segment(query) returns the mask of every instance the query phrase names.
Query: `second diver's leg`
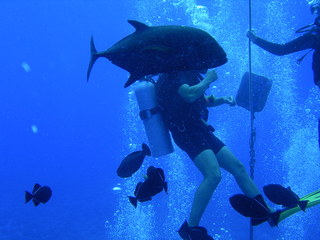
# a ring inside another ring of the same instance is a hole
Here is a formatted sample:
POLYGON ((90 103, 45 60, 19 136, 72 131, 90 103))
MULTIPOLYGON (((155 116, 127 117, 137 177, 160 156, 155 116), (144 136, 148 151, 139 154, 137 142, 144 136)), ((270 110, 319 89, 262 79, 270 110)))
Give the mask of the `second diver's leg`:
POLYGON ((217 159, 212 150, 206 150, 197 155, 194 161, 195 164, 202 174, 204 178, 197 190, 195 194, 189 220, 189 226, 195 226, 199 225, 200 220, 209 202, 214 191, 221 180, 221 176, 220 169, 217 159))
POLYGON ((225 145, 216 155, 220 166, 232 174, 235 178, 239 186, 245 195, 246 195, 253 198, 260 194, 260 192, 251 178, 248 174, 244 166, 233 154, 225 145))

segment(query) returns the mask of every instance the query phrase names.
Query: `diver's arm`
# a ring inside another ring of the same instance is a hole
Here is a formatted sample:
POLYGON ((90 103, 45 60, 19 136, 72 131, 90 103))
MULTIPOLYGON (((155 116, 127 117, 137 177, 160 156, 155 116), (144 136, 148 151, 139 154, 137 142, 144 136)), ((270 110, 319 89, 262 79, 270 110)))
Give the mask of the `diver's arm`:
POLYGON ((276 55, 280 56, 285 55, 307 49, 314 48, 314 37, 312 34, 308 33, 289 42, 284 44, 279 44, 273 43, 261 38, 256 36, 251 32, 250 31, 247 33, 247 37, 251 39, 253 43, 267 51, 276 55))
POLYGON ((218 77, 215 71, 211 70, 213 71, 208 72, 205 77, 202 81, 195 85, 191 86, 187 84, 184 84, 179 87, 178 92, 179 94, 186 102, 191 103, 195 101, 205 94, 205 92, 208 88, 210 84, 218 79, 218 77))
POLYGON ((233 96, 223 97, 216 97, 212 95, 205 97, 207 102, 207 106, 210 107, 215 107, 224 104, 229 104, 231 106, 235 106, 236 104, 235 100, 233 96))

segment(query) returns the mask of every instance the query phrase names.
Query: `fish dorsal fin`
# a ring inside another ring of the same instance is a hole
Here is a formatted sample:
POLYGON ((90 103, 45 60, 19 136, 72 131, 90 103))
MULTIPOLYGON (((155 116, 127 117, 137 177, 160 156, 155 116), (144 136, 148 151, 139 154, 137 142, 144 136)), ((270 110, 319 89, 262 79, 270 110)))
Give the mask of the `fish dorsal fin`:
POLYGON ((36 183, 34 186, 32 193, 34 194, 41 186, 40 184, 36 183))
POLYGON ((136 30, 136 32, 145 30, 146 29, 150 27, 145 24, 134 20, 128 20, 128 21, 136 30))

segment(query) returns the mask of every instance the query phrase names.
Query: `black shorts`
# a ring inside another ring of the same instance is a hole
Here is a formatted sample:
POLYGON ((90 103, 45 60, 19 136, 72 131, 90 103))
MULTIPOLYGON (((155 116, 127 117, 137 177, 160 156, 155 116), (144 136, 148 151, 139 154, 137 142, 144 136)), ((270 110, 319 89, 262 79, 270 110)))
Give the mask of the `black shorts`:
POLYGON ((178 147, 187 153, 192 160, 198 155, 205 150, 211 149, 216 155, 225 145, 222 141, 213 134, 208 128, 202 127, 190 127, 181 132, 177 130, 171 131, 174 140, 178 147))

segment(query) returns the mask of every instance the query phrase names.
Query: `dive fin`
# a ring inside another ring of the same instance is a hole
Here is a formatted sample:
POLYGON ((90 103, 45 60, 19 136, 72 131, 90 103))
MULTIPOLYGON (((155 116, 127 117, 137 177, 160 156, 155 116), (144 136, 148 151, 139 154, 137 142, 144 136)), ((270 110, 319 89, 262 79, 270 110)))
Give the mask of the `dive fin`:
POLYGON ((266 218, 268 217, 270 213, 268 209, 267 209, 260 203, 256 200, 245 195, 241 194, 237 194, 237 195, 232 196, 229 200, 233 208, 241 214, 246 217, 257 218, 266 218))
POLYGON ((143 153, 148 156, 152 155, 151 154, 150 148, 144 143, 143 142, 142 147, 143 153))
POLYGON ((136 208, 137 206, 137 198, 129 196, 130 197, 128 197, 131 204, 136 208))
POLYGON ((150 27, 145 24, 135 20, 128 20, 128 23, 132 25, 136 30, 136 32, 145 30, 146 29, 150 27))
POLYGON ((25 203, 29 202, 33 197, 34 196, 30 193, 26 191, 25 192, 25 203))
POLYGON ((90 46, 91 56, 88 68, 87 75, 87 81, 89 80, 90 74, 93 66, 95 62, 99 56, 98 57, 97 52, 94 44, 93 37, 92 35, 91 37, 90 46))

